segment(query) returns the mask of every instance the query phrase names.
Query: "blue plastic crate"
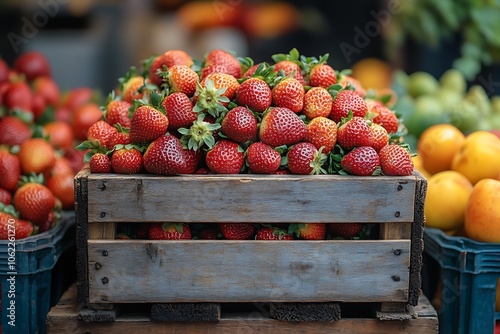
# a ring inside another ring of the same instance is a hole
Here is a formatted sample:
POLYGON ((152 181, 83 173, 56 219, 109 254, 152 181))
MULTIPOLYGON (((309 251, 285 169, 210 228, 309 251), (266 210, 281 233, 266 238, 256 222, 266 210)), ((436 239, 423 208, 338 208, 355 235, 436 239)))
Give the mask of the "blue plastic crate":
POLYGON ((13 268, 9 267, 9 249, 13 245, 9 245, 8 241, 0 240, 0 258, 1 316, 2 333, 45 333, 46 317, 51 307, 56 304, 62 294, 75 277, 75 268, 74 255, 76 246, 74 217, 73 213, 65 213, 61 222, 52 229, 38 235, 15 241, 15 274, 11 274, 13 268), (15 319, 15 327, 8 323, 15 319), (14 302, 15 310, 10 306, 14 302), (11 293, 15 289, 15 296, 11 293), (11 312, 15 317, 11 316, 11 312))
MULTIPOLYGON (((497 282, 500 276, 500 243, 480 243, 464 237, 449 236, 439 229, 426 228, 424 234, 424 255, 433 258, 441 270, 439 322, 441 334, 466 334, 470 333, 479 334, 483 333, 490 334, 494 332, 495 321, 500 319, 500 313, 495 313, 495 305, 497 282)), ((430 263, 425 262, 424 267, 430 263)))

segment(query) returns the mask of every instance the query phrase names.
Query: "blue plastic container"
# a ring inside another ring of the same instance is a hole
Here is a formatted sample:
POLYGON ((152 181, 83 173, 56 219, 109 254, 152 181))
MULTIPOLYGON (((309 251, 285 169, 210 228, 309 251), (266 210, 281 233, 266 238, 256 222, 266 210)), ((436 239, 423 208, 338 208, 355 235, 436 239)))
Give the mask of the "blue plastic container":
MULTIPOLYGON (((500 313, 495 312, 496 289, 498 280, 500 276, 500 244, 494 243, 480 243, 464 237, 447 236, 442 230, 426 228, 424 234, 424 254, 436 261, 441 271, 441 284, 439 317, 440 333, 448 334, 490 334, 494 332, 495 321, 500 319, 500 313)), ((424 267, 429 264, 424 261, 424 267)))
POLYGON ((46 317, 51 307, 55 305, 61 296, 74 279, 75 266, 74 257, 76 241, 75 236, 74 214, 64 215, 63 221, 52 229, 38 235, 15 241, 15 252, 10 243, 4 240, 0 241, 0 258, 1 316, 2 333, 46 333, 46 317), (15 261, 10 257, 14 252, 15 261), (9 266, 14 263, 14 267, 9 266))

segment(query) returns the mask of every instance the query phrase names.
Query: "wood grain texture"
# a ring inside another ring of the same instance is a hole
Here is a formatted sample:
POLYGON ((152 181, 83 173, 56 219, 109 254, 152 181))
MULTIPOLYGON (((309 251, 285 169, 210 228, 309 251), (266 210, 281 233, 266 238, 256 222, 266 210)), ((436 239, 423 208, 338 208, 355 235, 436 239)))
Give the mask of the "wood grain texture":
POLYGON ((90 172, 88 165, 76 175, 74 180, 75 192, 75 212, 76 234, 76 246, 77 250, 76 257, 76 266, 78 294, 78 301, 86 303, 88 302, 88 251, 87 247, 88 233, 88 192, 87 179, 90 172))
POLYGON ((359 177, 332 175, 219 175, 188 175, 165 177, 149 175, 137 175, 89 174, 88 179, 88 223, 102 222, 274 222, 412 222, 414 217, 415 176, 399 177, 359 177))
POLYGON ((231 302, 318 302, 337 301, 380 302, 387 301, 406 302, 408 298, 410 240, 390 241, 354 241, 350 240, 277 242, 273 241, 151 241, 145 240, 123 241, 89 240, 89 301, 93 303, 108 303, 231 302))
POLYGON ((331 322, 341 320, 341 307, 339 303, 270 303, 270 317, 277 320, 298 322, 307 321, 316 321, 331 322))

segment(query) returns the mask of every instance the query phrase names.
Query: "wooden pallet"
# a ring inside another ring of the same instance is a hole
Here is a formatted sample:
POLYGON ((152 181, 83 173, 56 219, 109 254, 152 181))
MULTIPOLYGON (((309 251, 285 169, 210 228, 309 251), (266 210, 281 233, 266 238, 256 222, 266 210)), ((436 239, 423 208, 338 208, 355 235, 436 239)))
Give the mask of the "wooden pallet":
POLYGON ((85 308, 76 301, 76 285, 73 285, 63 296, 57 305, 52 308, 47 317, 47 333, 52 334, 83 333, 105 333, 109 334, 136 333, 155 333, 170 334, 179 333, 202 334, 267 333, 278 334, 301 333, 305 334, 310 333, 318 334, 323 333, 348 333, 367 334, 382 333, 386 334, 405 333, 437 334, 438 320, 436 312, 424 296, 420 297, 418 305, 414 309, 417 318, 406 320, 380 320, 361 312, 360 303, 349 309, 344 307, 341 312, 352 315, 336 321, 315 321, 307 322, 281 321, 270 318, 268 309, 259 304, 245 305, 232 305, 222 308, 219 322, 169 322, 151 321, 151 308, 134 308, 122 311, 113 322, 86 322, 81 319, 81 315, 85 308))

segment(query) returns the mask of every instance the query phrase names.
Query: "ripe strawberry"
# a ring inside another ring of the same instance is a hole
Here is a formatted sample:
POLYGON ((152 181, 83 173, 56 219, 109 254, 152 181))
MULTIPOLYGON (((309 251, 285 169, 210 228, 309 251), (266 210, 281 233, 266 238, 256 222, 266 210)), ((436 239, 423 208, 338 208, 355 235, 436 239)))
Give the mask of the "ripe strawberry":
POLYGON ((70 149, 74 144, 74 139, 73 132, 71 126, 67 122, 59 121, 53 121, 48 123, 43 126, 44 135, 48 136, 48 139, 51 145, 56 149, 60 149, 66 151, 70 149))
POLYGON ((178 131, 181 135, 180 141, 186 149, 197 151, 206 146, 209 150, 215 145, 216 137, 218 137, 216 132, 220 128, 220 124, 216 122, 211 118, 203 113, 199 113, 197 118, 192 124, 189 128, 179 128, 178 131))
POLYGON ((359 81, 350 76, 342 75, 339 80, 339 83, 342 87, 347 88, 348 86, 352 86, 357 95, 363 98, 365 97, 366 93, 365 89, 364 89, 359 81))
POLYGON ((298 174, 302 175, 313 174, 326 174, 326 171, 322 167, 325 163, 327 159, 327 156, 316 148, 313 144, 306 142, 302 142, 297 144, 296 144, 288 151, 287 156, 287 164, 288 168, 292 174, 298 174))
POLYGON ((0 203, 2 203, 6 205, 10 205, 12 202, 12 196, 11 192, 6 189, 0 187, 0 203))
POLYGON ((384 147, 379 151, 380 161, 383 175, 407 176, 412 175, 414 167, 413 162, 409 153, 406 149, 399 145, 391 144, 384 147))
POLYGON ((46 220, 36 226, 38 226, 38 233, 44 232, 50 229, 55 226, 57 222, 56 219, 54 212, 55 211, 51 211, 47 217, 46 220))
POLYGON ((278 73, 283 70, 284 75, 288 77, 289 76, 293 73, 293 78, 294 78, 299 81, 302 85, 306 84, 304 77, 302 73, 302 70, 298 64, 290 60, 283 60, 276 62, 274 65, 274 70, 277 74, 278 73))
POLYGON ((326 223, 300 223, 298 224, 290 224, 289 229, 289 234, 295 234, 299 238, 305 240, 324 240, 326 233, 326 223))
POLYGON ((256 72, 260 65, 264 63, 259 63, 251 66, 243 73, 242 77, 245 78, 249 78, 253 76, 256 72))
POLYGON ((0 187, 9 191, 12 192, 16 190, 18 185, 19 179, 21 175, 21 164, 20 160, 18 156, 10 153, 8 150, 0 148, 0 187))
POLYGON ((79 88, 70 89, 65 95, 62 102, 62 107, 63 107, 71 111, 75 110, 80 106, 91 101, 94 95, 94 93, 92 89, 88 87, 77 87, 79 88))
POLYGON ((286 175, 291 173, 287 170, 289 169, 283 168, 279 168, 278 170, 271 174, 280 175, 286 175))
POLYGON ((167 117, 169 121, 168 129, 173 131, 178 129, 182 127, 189 127, 197 118, 199 114, 193 111, 193 106, 192 102, 187 95, 181 92, 176 92, 167 96, 164 100, 162 104, 165 109, 167 117))
POLYGON ((84 166, 85 165, 84 160, 85 155, 88 151, 87 150, 81 151, 75 148, 73 148, 64 153, 66 154, 63 156, 68 160, 75 174, 79 172, 84 166))
POLYGON ((188 225, 175 223, 155 223, 150 225, 149 230, 149 239, 154 240, 178 240, 191 239, 192 237, 191 231, 188 225))
POLYGON ((258 126, 257 125, 257 119, 249 109, 245 107, 241 106, 237 106, 228 112, 224 117, 221 123, 221 130, 224 135, 231 140, 240 143, 244 143, 248 141, 255 141, 257 137, 258 126))
POLYGON ((244 151, 237 143, 226 139, 220 139, 214 146, 214 147, 207 152, 205 160, 208 168, 218 174, 238 174, 244 166, 244 151))
POLYGON ((59 87, 55 81, 51 77, 45 76, 41 76, 36 78, 33 82, 33 90, 35 94, 42 97, 45 105, 49 105, 54 106, 58 105, 60 101, 60 92, 59 87))
POLYGON ((364 146, 371 146, 373 142, 373 135, 365 119, 361 117, 357 117, 355 116, 350 119, 339 127, 337 133, 337 142, 344 150, 349 150, 355 147, 364 146))
POLYGON ((19 145, 33 135, 29 127, 22 121, 18 118, 14 116, 6 116, 0 119, 0 145, 3 144, 10 146, 19 145))
POLYGON ((306 141, 313 144, 318 150, 323 147, 322 153, 326 154, 330 153, 333 149, 337 141, 337 124, 332 120, 328 118, 320 116, 313 119, 307 124, 307 132, 305 140, 306 141))
POLYGON ((378 152, 385 146, 389 143, 389 135, 386 129, 380 125, 373 122, 370 126, 370 130, 372 131, 373 137, 373 141, 371 146, 378 152))
POLYGON ((211 65, 207 65, 202 68, 200 78, 202 80, 206 78, 209 74, 216 73, 223 73, 230 74, 228 70, 225 65, 219 64, 209 64, 211 65))
POLYGON ((199 78, 197 73, 192 69, 188 66, 184 65, 174 65, 167 70, 167 78, 166 78, 168 89, 169 87, 169 93, 174 92, 181 92, 185 94, 189 97, 192 97, 196 91, 199 78))
POLYGON ((229 74, 236 78, 240 78, 241 74, 241 68, 239 60, 233 55, 227 51, 218 49, 214 49, 207 54, 205 58, 205 66, 214 64, 219 65, 224 65, 226 68, 229 74))
POLYGON ((29 222, 25 220, 21 220, 11 214, 0 211, 0 240, 9 240, 10 237, 14 237, 16 241, 17 240, 26 238, 32 235, 34 230, 33 225, 29 222), (15 231, 15 235, 11 235, 13 230, 15 231))
POLYGON ((302 112, 305 114, 308 119, 313 119, 317 117, 328 117, 331 111, 333 102, 332 98, 330 94, 325 88, 321 87, 313 87, 306 92, 304 96, 303 108, 302 112))
POLYGON ((56 161, 53 167, 50 172, 50 176, 62 175, 67 174, 71 174, 75 175, 70 162, 66 157, 62 156, 56 156, 56 161))
POLYGON ((223 73, 211 73, 202 80, 195 94, 194 99, 196 102, 196 106, 194 110, 195 112, 206 110, 216 118, 220 112, 220 105, 225 107, 228 105, 229 101, 233 99, 240 85, 235 77, 229 74, 223 73))
POLYGON ((143 98, 145 92, 143 88, 146 82, 142 76, 131 76, 127 81, 123 83, 122 92, 121 91, 122 96, 122 100, 131 103, 135 100, 139 100, 143 98))
POLYGON ((307 128, 305 124, 299 116, 288 108, 275 107, 266 112, 262 118, 259 132, 260 140, 264 143, 274 147, 285 145, 292 145, 305 139, 307 131, 307 128))
POLYGON ((331 112, 329 117, 338 123, 344 118, 348 117, 350 111, 352 111, 353 116, 365 117, 367 111, 367 107, 366 103, 355 91, 349 90, 341 90, 337 95, 333 101, 331 112))
POLYGON ((286 231, 285 230, 273 227, 264 227, 258 231, 255 238, 257 240, 294 240, 293 236, 286 231))
POLYGON ((104 149, 108 150, 112 148, 109 143, 111 137, 116 133, 117 133, 117 129, 106 122, 102 120, 99 120, 90 127, 87 132, 87 140, 90 142, 95 143, 97 147, 106 148, 104 149))
POLYGON ((344 156, 341 161, 341 166, 344 171, 349 174, 361 176, 370 176, 374 174, 374 173, 380 165, 380 160, 378 155, 374 148, 370 146, 362 146, 355 148, 344 156))
POLYGON ((130 102, 119 100, 111 100, 106 106, 104 118, 107 123, 113 126, 116 124, 120 124, 123 128, 130 128, 131 120, 129 116, 129 110, 132 105, 130 102))
POLYGON ((81 141, 87 140, 87 132, 90 127, 96 122, 102 119, 102 111, 99 106, 95 103, 91 102, 87 102, 77 107, 74 111, 71 118, 71 123, 75 139, 81 141))
POLYGON ((224 238, 231 240, 246 240, 250 239, 254 236, 255 232, 255 228, 253 224, 249 223, 218 223, 219 227, 224 238))
POLYGON ((395 133, 398 131, 399 121, 396 115, 388 108, 382 105, 376 105, 371 109, 371 113, 375 116, 372 119, 373 122, 381 125, 386 129, 388 133, 395 133))
POLYGON ((255 142, 250 145, 247 150, 246 155, 246 161, 249 168, 251 172, 259 174, 270 174, 275 173, 278 169, 280 165, 281 161, 281 155, 273 148, 261 142, 255 142))
POLYGON ((46 109, 47 105, 44 98, 41 94, 37 93, 33 93, 32 96, 32 103, 30 111, 35 121, 39 120, 42 115, 46 109))
POLYGON ((310 71, 308 75, 308 82, 310 86, 315 87, 320 87, 327 88, 337 82, 337 77, 334 69, 329 65, 325 63, 320 63, 313 66, 310 71))
POLYGON ((49 142, 41 138, 30 138, 22 143, 18 154, 19 160, 20 158, 22 172, 26 175, 32 173, 38 174, 43 173, 48 173, 55 164, 56 158, 54 149, 49 142))
MULTIPOLYGON (((198 234, 198 238, 202 240, 214 240, 221 239, 220 231, 217 227, 213 227, 211 226, 204 229, 198 234)), ((214 225, 216 224, 212 224, 210 225, 214 225)))
POLYGON ((3 103, 8 110, 11 110, 17 108, 27 111, 31 112, 33 104, 33 95, 31 89, 27 83, 23 81, 19 81, 10 84, 3 96, 3 103))
POLYGON ((111 157, 111 167, 114 172, 120 174, 133 174, 138 173, 142 170, 143 164, 143 160, 142 153, 136 148, 131 145, 127 145, 122 147, 117 146, 111 157))
POLYGON ((298 113, 302 111, 304 103, 304 98, 305 92, 304 87, 297 79, 293 78, 285 78, 276 84, 272 89, 272 102, 275 107, 284 107, 289 109, 296 113, 298 113))
POLYGON ((54 195, 56 199, 60 201, 63 210, 74 210, 74 176, 71 172, 71 174, 63 174, 51 176, 47 179, 46 185, 49 189, 54 195))
POLYGON ((359 223, 329 223, 331 224, 327 224, 328 230, 334 235, 332 236, 340 237, 345 239, 349 239, 353 238, 357 236, 362 232, 365 227, 365 224, 359 223))
POLYGON ((118 124, 114 126, 118 127, 117 128, 117 131, 112 133, 108 139, 107 147, 109 147, 109 149, 113 149, 116 145, 124 145, 131 144, 130 138, 129 134, 128 129, 125 129, 121 128, 118 124))
POLYGON ((49 214, 54 208, 55 202, 55 198, 53 194, 43 183, 43 178, 37 177, 24 177, 20 186, 14 194, 13 201, 15 207, 19 212, 21 218, 31 221, 33 224, 38 225, 47 221, 49 214))
POLYGON ((240 86, 236 94, 236 99, 239 105, 245 106, 255 112, 261 113, 271 106, 272 100, 272 93, 271 89, 267 83, 262 79, 254 77, 256 78, 250 78, 244 81, 240 86))
POLYGON ((154 174, 165 175, 188 174, 194 173, 198 166, 200 155, 195 151, 183 149, 180 140, 172 135, 168 134, 158 138, 151 143, 150 144, 143 156, 143 165, 147 172, 154 174))
POLYGON ((142 105, 135 110, 131 119, 130 132, 129 136, 132 143, 148 143, 165 134, 167 130, 169 122, 167 117, 157 109, 151 106, 146 105, 142 105))
POLYGON ((93 173, 111 173, 112 169, 111 168, 111 161, 108 155, 107 155, 103 153, 95 153, 90 159, 89 163, 90 171, 93 173))
POLYGON ((163 54, 164 56, 165 65, 169 68, 175 65, 185 65, 190 67, 193 65, 193 61, 191 57, 188 53, 183 50, 173 49, 167 51, 163 54))
POLYGON ((32 81, 41 76, 51 76, 51 70, 49 62, 45 55, 39 52, 35 51, 29 51, 31 52, 26 52, 17 57, 14 64, 14 68, 18 73, 23 73, 28 81, 32 81))

